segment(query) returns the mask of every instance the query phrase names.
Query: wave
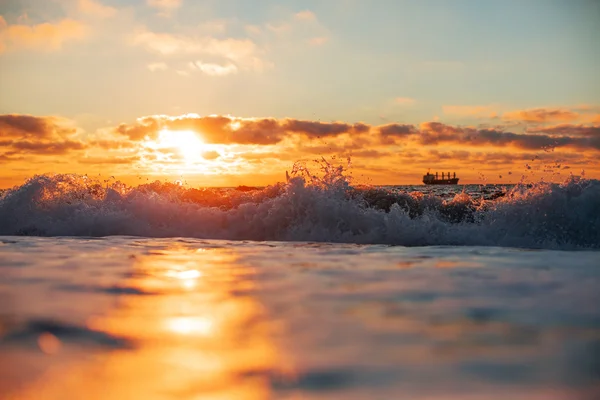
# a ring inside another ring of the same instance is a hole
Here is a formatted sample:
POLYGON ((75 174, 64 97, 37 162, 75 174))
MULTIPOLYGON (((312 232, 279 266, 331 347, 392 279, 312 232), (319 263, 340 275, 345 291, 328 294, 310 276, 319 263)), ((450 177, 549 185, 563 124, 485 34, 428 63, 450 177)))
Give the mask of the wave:
POLYGON ((330 170, 320 179, 298 168, 288 181, 259 189, 245 187, 239 189, 192 189, 177 184, 157 182, 131 187, 119 182, 108 184, 84 176, 70 174, 33 176, 26 183, 0 193, 0 235, 73 236, 99 236, 120 235, 154 237, 190 237, 208 239, 275 241, 304 241, 415 246, 445 245, 462 246, 495 246, 550 249, 600 249, 600 181, 572 177, 559 184, 542 182, 526 185, 518 185, 488 201, 462 192, 447 200, 432 194, 402 192, 386 188, 351 186, 340 170, 330 170))

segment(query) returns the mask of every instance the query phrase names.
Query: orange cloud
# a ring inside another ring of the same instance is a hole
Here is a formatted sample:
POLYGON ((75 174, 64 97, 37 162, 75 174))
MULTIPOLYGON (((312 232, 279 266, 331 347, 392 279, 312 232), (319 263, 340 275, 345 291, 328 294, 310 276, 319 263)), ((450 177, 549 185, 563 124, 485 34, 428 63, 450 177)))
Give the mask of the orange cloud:
POLYGON ((211 178, 202 178, 202 184, 224 184, 224 176, 254 180, 259 175, 280 179, 280 172, 296 161, 308 161, 317 156, 352 157, 355 176, 369 173, 368 178, 381 183, 395 182, 399 171, 405 179, 420 179, 423 170, 433 165, 437 168, 468 169, 497 172, 499 167, 512 169, 517 180, 518 169, 534 160, 566 166, 581 166, 593 174, 597 173, 595 165, 600 145, 600 126, 562 124, 550 127, 537 127, 522 133, 448 125, 437 122, 428 122, 418 125, 396 123, 377 126, 361 123, 329 122, 288 118, 240 118, 232 116, 188 114, 176 117, 161 115, 143 117, 132 123, 85 132, 75 127, 72 122, 59 117, 38 117, 26 115, 0 115, 0 164, 13 175, 0 176, 0 183, 13 179, 16 169, 39 174, 39 165, 53 165, 53 171, 128 175, 136 183, 136 174, 189 174, 211 178), (192 130, 202 137, 203 143, 193 159, 186 159, 180 148, 169 144, 159 145, 162 129, 176 130, 192 130), (541 151, 550 148, 555 151, 541 151))
POLYGON ((600 124, 600 114, 593 114, 586 117, 587 122, 588 121, 591 123, 596 124, 600 124))
POLYGON ((406 124, 388 124, 377 127, 380 135, 382 143, 387 144, 394 144, 398 138, 406 138, 407 136, 415 134, 418 131, 414 125, 406 124))
POLYGON ((56 117, 38 117, 27 115, 12 115, 0 115, 0 149, 4 150, 3 156, 7 157, 25 154, 50 155, 64 154, 70 151, 77 150, 83 150, 89 146, 81 141, 73 140, 72 136, 77 133, 77 129, 73 128, 66 120, 56 117))
POLYGON ((398 170, 398 163, 408 163, 417 169, 427 168, 433 162, 441 168, 450 168, 454 165, 486 165, 482 168, 512 167, 518 161, 534 159, 552 162, 560 159, 572 166, 590 166, 600 150, 600 127, 566 124, 529 130, 524 133, 516 133, 495 129, 481 129, 448 125, 438 122, 426 122, 418 126, 398 123, 375 126, 363 123, 329 122, 288 118, 242 118, 218 115, 206 116, 189 114, 176 117, 161 115, 143 117, 132 123, 86 133, 73 126, 72 122, 58 117, 38 117, 27 115, 0 115, 0 164, 10 166, 10 170, 21 167, 33 173, 40 172, 29 166, 39 162, 57 164, 62 163, 64 172, 78 172, 77 167, 89 174, 91 168, 100 168, 107 173, 159 173, 201 173, 205 176, 240 175, 274 173, 290 162, 326 155, 352 157, 356 171, 391 177, 392 172, 398 170), (190 130, 201 136, 203 142, 191 164, 179 147, 165 144, 157 146, 163 129, 175 131, 190 130), (551 153, 538 150, 557 149, 551 153))
POLYGON ((295 134, 310 138, 332 137, 347 133, 352 134, 368 133, 370 126, 360 123, 352 124, 337 122, 326 123, 326 122, 289 119, 258 118, 247 119, 224 116, 201 116, 192 114, 179 117, 153 116, 140 118, 135 124, 122 124, 115 128, 114 132, 138 141, 147 138, 155 138, 162 129, 177 130, 191 130, 201 133, 205 141, 210 143, 231 144, 253 144, 266 145, 280 143, 285 137, 295 134))
MULTIPOLYGON (((241 144, 272 145, 279 144, 287 138, 298 137, 311 140, 323 138, 339 138, 343 135, 350 135, 354 140, 363 137, 377 142, 364 142, 360 145, 369 145, 375 143, 380 145, 413 144, 432 146, 444 143, 471 146, 490 146, 501 147, 510 146, 523 149, 541 149, 565 147, 593 150, 600 150, 600 143, 592 133, 584 134, 583 128, 562 131, 559 137, 556 132, 537 132, 515 133, 492 128, 480 129, 469 127, 459 127, 436 122, 425 122, 418 127, 408 124, 392 124, 373 126, 362 123, 326 122, 291 119, 256 118, 246 119, 227 116, 202 116, 191 114, 179 117, 153 116, 141 118, 134 124, 122 124, 115 128, 114 132, 135 141, 156 138, 161 129, 178 130, 192 130, 201 134, 207 143, 220 144, 241 144)), ((590 132, 597 132, 589 127, 585 127, 590 132)), ((345 151, 350 148, 344 144, 345 151)))
POLYGON ((80 22, 70 19, 65 19, 56 23, 45 23, 34 25, 7 24, 5 20, 0 15, 0 53, 5 51, 28 50, 38 50, 49 51, 58 50, 62 47, 64 43, 83 39, 87 35, 88 31, 87 27, 80 22))
POLYGON ((435 145, 441 143, 454 143, 475 146, 494 146, 499 147, 508 146, 512 146, 523 149, 543 149, 565 147, 571 147, 586 150, 600 150, 600 141, 595 138, 585 138, 573 136, 559 136, 535 134, 519 134, 492 129, 480 129, 456 127, 437 122, 430 122, 421 124, 421 131, 419 137, 421 143, 427 145, 435 145))
POLYGON ((535 128, 531 128, 527 129, 527 132, 532 133, 545 133, 550 135, 573 136, 582 136, 595 137, 600 139, 600 126, 577 125, 567 124, 560 124, 562 125, 548 126, 535 128))
POLYGON ((557 108, 553 109, 539 108, 538 109, 520 110, 504 113, 501 118, 507 120, 538 123, 551 122, 568 122, 577 120, 580 116, 579 113, 570 110, 557 108))
POLYGON ((87 145, 79 141, 75 141, 65 140, 67 141, 55 142, 56 141, 48 142, 22 141, 14 141, 8 146, 17 151, 24 153, 51 155, 65 154, 66 153, 73 150, 82 150, 88 147, 87 145))
POLYGON ((10 114, 6 115, 0 115, 0 138, 7 138, 23 140, 34 139, 50 139, 55 137, 68 136, 76 133, 76 129, 68 125, 68 121, 57 117, 37 117, 29 115, 10 114))

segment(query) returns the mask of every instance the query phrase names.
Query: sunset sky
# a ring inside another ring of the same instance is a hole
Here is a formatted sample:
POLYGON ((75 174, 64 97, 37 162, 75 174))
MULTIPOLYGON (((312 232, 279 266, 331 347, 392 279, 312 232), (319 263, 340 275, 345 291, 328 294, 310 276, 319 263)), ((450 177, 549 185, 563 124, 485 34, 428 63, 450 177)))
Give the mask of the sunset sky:
POLYGON ((15 185, 38 173, 70 173, 111 176, 131 184, 143 179, 182 179, 192 185, 227 186, 268 184, 283 180, 295 161, 324 157, 344 164, 351 157, 351 172, 358 184, 419 184, 425 171, 456 171, 462 183, 516 183, 524 174, 557 181, 571 173, 600 179, 600 2, 592 0, 425 0, 421 1, 385 0, 0 0, 0 189, 15 185))

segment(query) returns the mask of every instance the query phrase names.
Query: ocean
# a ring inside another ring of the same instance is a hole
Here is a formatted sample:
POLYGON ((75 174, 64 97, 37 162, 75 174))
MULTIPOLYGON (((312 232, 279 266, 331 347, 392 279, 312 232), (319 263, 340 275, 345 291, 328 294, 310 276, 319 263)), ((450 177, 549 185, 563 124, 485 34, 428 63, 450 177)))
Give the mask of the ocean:
POLYGON ((338 171, 329 171, 321 178, 297 173, 287 182, 263 188, 194 189, 180 184, 153 182, 131 187, 113 180, 101 181, 78 175, 37 176, 0 194, 0 397, 7 399, 394 399, 590 400, 600 398, 600 181, 571 177, 560 183, 537 182, 513 185, 421 186, 355 186, 338 171))

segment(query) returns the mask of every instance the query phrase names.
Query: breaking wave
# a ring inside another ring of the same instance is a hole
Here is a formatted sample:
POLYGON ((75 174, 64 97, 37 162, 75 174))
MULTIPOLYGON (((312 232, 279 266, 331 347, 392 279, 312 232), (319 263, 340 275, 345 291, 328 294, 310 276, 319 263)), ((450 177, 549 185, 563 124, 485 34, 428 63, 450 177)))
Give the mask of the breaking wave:
POLYGON ((559 184, 542 182, 526 185, 517 185, 487 200, 462 192, 447 200, 435 195, 373 187, 352 187, 340 169, 329 166, 322 178, 313 177, 305 169, 295 168, 287 182, 259 189, 244 187, 236 189, 194 189, 175 184, 158 182, 132 187, 116 182, 105 184, 85 176, 68 174, 35 176, 22 185, 5 191, 0 196, 0 235, 77 236, 126 235, 152 237, 190 237, 208 239, 339 242, 363 244, 383 244, 413 246, 444 245, 475 245, 554 249, 600 249, 600 181, 572 177, 559 184))

